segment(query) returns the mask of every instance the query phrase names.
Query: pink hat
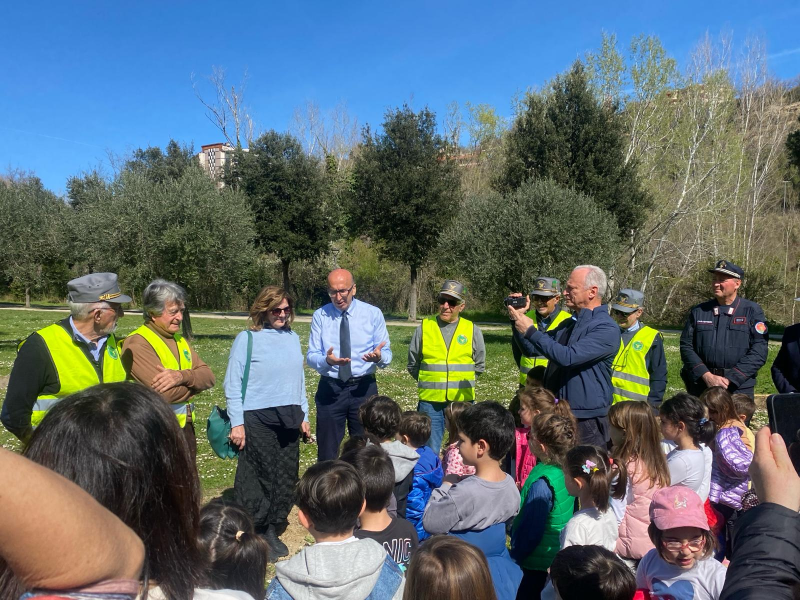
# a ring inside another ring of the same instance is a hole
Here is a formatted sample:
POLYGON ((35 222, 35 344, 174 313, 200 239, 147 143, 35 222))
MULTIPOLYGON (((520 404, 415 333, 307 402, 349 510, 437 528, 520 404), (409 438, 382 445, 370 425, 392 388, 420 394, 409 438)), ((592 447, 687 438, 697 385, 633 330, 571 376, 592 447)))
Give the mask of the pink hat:
POLYGON ((678 485, 660 489, 653 496, 649 511, 649 515, 651 520, 659 530, 664 530, 682 527, 696 527, 707 531, 710 530, 703 503, 695 491, 687 487, 678 485))

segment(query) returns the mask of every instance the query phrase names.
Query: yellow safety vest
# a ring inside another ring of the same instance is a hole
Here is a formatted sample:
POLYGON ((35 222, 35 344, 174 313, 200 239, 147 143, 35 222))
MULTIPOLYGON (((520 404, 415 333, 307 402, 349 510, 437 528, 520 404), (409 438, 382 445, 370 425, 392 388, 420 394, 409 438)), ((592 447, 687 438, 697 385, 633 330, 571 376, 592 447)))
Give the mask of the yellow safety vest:
POLYGON ((476 376, 473 355, 473 322, 460 317, 448 349, 435 316, 422 320, 422 350, 417 382, 419 399, 432 402, 459 401, 473 401, 475 397, 475 388, 476 376))
MULTIPOLYGON (((191 349, 182 335, 176 333, 173 337, 177 345, 180 360, 176 359, 173 353, 161 337, 146 325, 142 325, 130 334, 131 336, 139 334, 148 342, 156 353, 161 363, 166 369, 177 370, 187 370, 192 368, 191 349)), ((193 403, 187 402, 170 403, 170 405, 177 418, 181 428, 185 427, 188 413, 191 412, 192 421, 195 422, 195 408, 193 403)))
POLYGON ((658 330, 645 326, 640 326, 626 347, 621 340, 620 348, 612 366, 612 379, 613 397, 612 404, 622 401, 636 400, 647 401, 650 389, 650 376, 646 364, 646 355, 652 346, 655 339, 662 335, 658 330))
POLYGON ((126 381, 127 375, 121 361, 119 346, 113 334, 108 335, 103 351, 102 364, 102 380, 80 346, 60 324, 53 324, 35 332, 43 338, 57 373, 59 384, 59 390, 52 394, 40 394, 32 407, 31 423, 34 428, 41 422, 48 410, 64 397, 100 383, 126 381))
MULTIPOLYGON (((520 376, 519 383, 524 386, 526 383, 528 373, 534 368, 540 366, 547 368, 549 360, 542 356, 531 357, 521 356, 519 367, 520 376)), ((572 316, 570 312, 561 308, 545 331, 553 331, 558 325, 572 316)), ((526 314, 536 322, 538 327, 539 315, 535 310, 531 310, 526 314)))

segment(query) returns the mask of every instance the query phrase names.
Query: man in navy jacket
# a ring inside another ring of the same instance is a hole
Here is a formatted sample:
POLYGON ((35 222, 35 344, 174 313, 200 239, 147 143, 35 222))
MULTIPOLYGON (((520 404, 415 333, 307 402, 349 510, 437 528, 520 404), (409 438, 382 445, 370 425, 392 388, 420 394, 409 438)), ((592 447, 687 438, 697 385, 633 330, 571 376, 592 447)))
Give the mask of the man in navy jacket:
POLYGON ((612 401, 611 367, 620 346, 620 328, 609 314, 608 307, 601 302, 607 287, 606 275, 600 268, 592 265, 583 265, 575 268, 566 283, 564 294, 566 306, 574 313, 572 318, 564 321, 556 329, 546 332, 539 331, 531 319, 525 315, 528 307, 518 310, 508 307, 509 316, 515 324, 515 336, 520 346, 548 358, 549 362, 543 384, 560 399, 568 401, 578 421, 579 443, 605 446, 610 438, 607 414, 612 401))
MULTIPOLYGON (((788 327, 784 332, 781 347, 771 369, 772 379, 779 393, 800 393, 800 323, 788 327)), ((795 301, 800 301, 797 297, 795 301)))

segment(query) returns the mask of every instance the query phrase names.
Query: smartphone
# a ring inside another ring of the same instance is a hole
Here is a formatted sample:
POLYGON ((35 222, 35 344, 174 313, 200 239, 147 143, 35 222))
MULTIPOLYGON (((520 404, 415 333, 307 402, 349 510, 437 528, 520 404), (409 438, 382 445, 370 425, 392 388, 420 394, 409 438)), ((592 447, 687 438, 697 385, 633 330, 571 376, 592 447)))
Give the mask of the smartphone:
POLYGON ((800 394, 775 394, 768 397, 766 402, 770 429, 772 433, 777 433, 782 436, 789 451, 790 457, 799 475, 800 473, 800 394))

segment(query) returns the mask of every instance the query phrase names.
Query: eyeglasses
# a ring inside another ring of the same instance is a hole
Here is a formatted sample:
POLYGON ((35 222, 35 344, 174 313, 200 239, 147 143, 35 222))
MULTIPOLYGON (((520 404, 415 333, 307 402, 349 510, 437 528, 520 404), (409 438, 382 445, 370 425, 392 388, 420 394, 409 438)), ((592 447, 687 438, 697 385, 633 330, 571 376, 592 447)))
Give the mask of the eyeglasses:
POLYGON ((695 552, 701 551, 705 544, 705 538, 701 537, 684 542, 678 541, 662 541, 662 545, 667 549, 671 551, 677 552, 681 551, 684 547, 688 547, 689 550, 695 552))
POLYGON ((440 296, 437 300, 440 305, 444 305, 446 304, 451 307, 455 307, 461 305, 461 301, 450 298, 440 296))
POLYGON ((344 297, 348 295, 355 285, 355 283, 346 289, 332 290, 329 289, 328 292, 329 297, 333 298, 337 296, 341 296, 344 297))
POLYGON ((271 310, 270 312, 272 315, 277 317, 283 314, 290 315, 291 313, 291 307, 287 307, 283 308, 276 308, 271 310))

